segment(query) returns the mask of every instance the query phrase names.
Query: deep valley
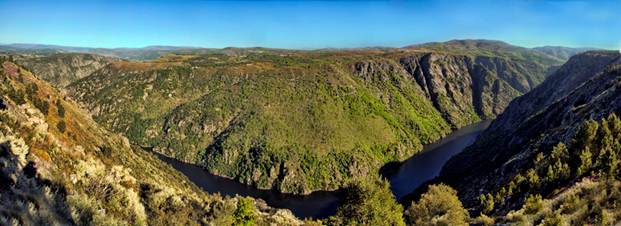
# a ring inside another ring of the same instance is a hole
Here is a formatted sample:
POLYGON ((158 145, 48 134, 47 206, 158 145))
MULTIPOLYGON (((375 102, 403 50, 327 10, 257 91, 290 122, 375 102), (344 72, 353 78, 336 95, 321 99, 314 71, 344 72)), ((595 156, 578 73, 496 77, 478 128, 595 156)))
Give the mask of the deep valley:
POLYGON ((63 224, 142 225, 146 224, 265 225, 438 225, 538 224, 555 225, 595 224, 612 225, 621 220, 621 119, 621 56, 617 51, 549 47, 526 48, 490 40, 456 40, 393 48, 295 50, 260 48, 233 48, 215 49, 191 48, 93 49, 76 47, 0 45, 0 165, 0 224, 63 224))

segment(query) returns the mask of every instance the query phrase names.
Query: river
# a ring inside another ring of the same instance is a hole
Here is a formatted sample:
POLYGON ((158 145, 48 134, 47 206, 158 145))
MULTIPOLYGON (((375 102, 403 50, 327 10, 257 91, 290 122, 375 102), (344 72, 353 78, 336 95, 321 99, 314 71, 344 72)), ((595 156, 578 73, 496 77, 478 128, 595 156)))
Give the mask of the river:
MULTIPOLYGON (((199 166, 182 162, 153 152, 161 159, 169 164, 186 176, 199 187, 209 193, 219 193, 225 196, 248 196, 263 199, 269 205, 273 207, 290 209, 297 217, 304 218, 308 217, 315 218, 323 218, 334 214, 343 194, 339 191, 324 191, 314 192, 308 195, 300 195, 284 194, 271 190, 261 190, 230 179, 221 177, 211 174, 199 166)), ((489 126, 491 121, 484 121, 457 129, 441 140, 425 146, 422 151, 399 165, 393 173, 384 176, 389 179, 393 193, 398 199, 409 193, 428 180, 438 175, 445 162, 452 156, 458 153, 471 144, 482 131, 489 126)))

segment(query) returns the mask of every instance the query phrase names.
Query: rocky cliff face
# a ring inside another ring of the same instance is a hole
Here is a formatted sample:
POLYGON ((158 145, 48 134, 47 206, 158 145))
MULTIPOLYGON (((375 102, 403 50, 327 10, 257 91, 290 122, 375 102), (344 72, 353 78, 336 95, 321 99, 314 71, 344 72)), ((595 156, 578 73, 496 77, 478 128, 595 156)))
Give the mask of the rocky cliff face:
POLYGON ((87 76, 105 66, 116 59, 92 54, 70 53, 57 53, 53 54, 38 56, 29 56, 16 58, 16 62, 30 70, 42 79, 50 83, 59 88, 65 87, 71 83, 87 76))
POLYGON ((414 78, 417 83, 434 105, 454 127, 460 127, 470 123, 477 118, 490 118, 500 113, 513 98, 529 90, 543 78, 546 68, 521 63, 497 57, 477 56, 464 56, 446 55, 435 53, 429 53, 420 55, 409 56, 399 59, 400 63, 414 78), (467 121, 458 121, 465 118, 467 121))
POLYGON ((512 101, 507 108, 478 139, 473 145, 447 162, 441 173, 440 180, 450 184, 459 190, 460 195, 468 206, 477 207, 480 194, 497 190, 507 184, 523 170, 529 168, 539 151, 546 155, 551 151, 550 147, 560 142, 567 144, 572 143, 572 137, 583 123, 590 119, 600 120, 613 113, 621 114, 621 60, 618 52, 603 52, 599 51, 580 54, 573 57, 554 74, 550 76, 539 86, 527 94, 512 101))
POLYGON ((319 51, 277 51, 249 49, 238 54, 172 55, 150 62, 115 62, 68 87, 69 93, 89 110, 97 121, 118 132, 122 132, 133 142, 178 159, 203 165, 211 172, 262 188, 297 193, 336 189, 358 178, 377 171, 384 163, 403 160, 420 150, 422 145, 435 141, 455 128, 486 118, 493 117, 503 109, 511 99, 529 90, 541 81, 550 66, 502 55, 478 55, 474 52, 440 52, 405 49, 389 50, 319 51))

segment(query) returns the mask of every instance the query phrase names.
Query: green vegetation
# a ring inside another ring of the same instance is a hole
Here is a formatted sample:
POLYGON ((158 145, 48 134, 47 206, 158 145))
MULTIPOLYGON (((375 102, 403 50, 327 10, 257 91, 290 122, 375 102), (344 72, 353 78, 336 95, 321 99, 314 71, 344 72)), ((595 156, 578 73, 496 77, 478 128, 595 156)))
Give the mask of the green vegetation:
POLYGON ((345 197, 344 201, 338 209, 336 215, 329 218, 327 223, 330 225, 405 225, 403 219, 403 207, 397 203, 389 188, 388 182, 382 179, 378 179, 358 182, 349 186, 345 189, 345 197))
POLYGON ((538 195, 532 195, 527 198, 524 204, 524 212, 527 214, 531 214, 535 213, 539 211, 543 208, 542 199, 541 195, 537 194, 538 195))
POLYGON ((66 130, 66 123, 64 121, 60 121, 56 126, 56 127, 58 130, 59 131, 62 133, 64 133, 66 130))
POLYGON ((254 206, 254 202, 239 198, 224 198, 218 195, 208 195, 195 186, 184 176, 155 156, 130 145, 124 137, 106 131, 81 112, 72 101, 62 102, 63 114, 43 114, 33 103, 34 98, 56 100, 65 98, 57 90, 25 70, 16 73, 17 64, 2 62, 0 72, 0 96, 7 107, 0 110, 0 161, 2 165, 0 172, 0 225, 203 225, 234 225, 237 219, 245 219, 260 225, 299 225, 303 222, 288 214, 266 207, 258 210, 254 206), (12 96, 28 96, 19 107, 12 96), (62 123, 64 129, 57 130, 49 126, 62 123), (37 92, 28 93, 32 84, 38 87, 37 92), (72 120, 64 121, 62 117, 72 120))
POLYGON ((254 225, 254 221, 256 217, 255 214, 255 209, 254 202, 252 199, 248 198, 240 198, 237 204, 237 208, 234 213, 235 223, 235 225, 242 225, 246 226, 250 225, 254 225))
POLYGON ((481 195, 481 210, 486 213, 494 212, 497 208, 512 204, 521 197, 525 197, 523 208, 506 216, 507 221, 542 221, 546 224, 551 225, 560 222, 568 223, 566 218, 571 218, 570 224, 576 224, 608 222, 621 217, 621 209, 617 203, 621 203, 621 196, 618 191, 606 193, 610 190, 618 189, 621 177, 619 152, 621 154, 621 121, 615 114, 612 114, 598 122, 593 120, 586 121, 575 134, 569 146, 559 142, 548 152, 538 152, 531 167, 513 177, 509 182, 494 192, 481 195), (601 194, 586 194, 584 198, 574 193, 585 194, 583 190, 605 192, 601 194), (583 184, 571 185, 571 181, 576 181, 582 178, 596 178, 584 180, 583 184), (550 195, 557 195, 548 200, 542 198, 550 195), (572 186, 568 191, 562 188, 565 186, 572 186))
POLYGON ((494 208, 494 197, 490 194, 486 194, 488 195, 481 194, 480 199, 480 201, 482 205, 482 211, 485 213, 490 213, 494 208))
POLYGON ((468 212, 462 205, 455 190, 448 186, 443 184, 437 185, 430 185, 427 192, 423 194, 418 202, 413 202, 405 213, 408 224, 415 225, 468 225, 469 219, 470 221, 468 212))
POLYGON ((64 118, 65 114, 65 108, 64 108, 61 100, 59 98, 56 102, 56 105, 58 117, 63 118, 64 118))
POLYGON ((603 179, 605 180, 595 180, 586 178, 581 181, 564 190, 564 191, 548 199, 541 199, 541 195, 534 195, 529 197, 521 209, 509 212, 506 216, 499 218, 499 222, 511 224, 531 224, 539 222, 542 225, 614 225, 618 224, 621 217, 621 207, 617 204, 621 202, 621 183, 617 180, 603 179))
POLYGON ((478 56, 475 52, 465 55, 423 52, 409 49, 373 51, 297 51, 254 49, 227 49, 203 54, 169 54, 150 62, 114 62, 91 75, 75 82, 67 87, 73 98, 84 104, 99 123, 128 137, 133 144, 152 147, 158 152, 188 162, 200 164, 213 173, 264 189, 272 189, 292 193, 308 193, 318 190, 336 190, 368 174, 375 174, 383 164, 404 160, 421 150, 423 145, 437 140, 454 129, 499 114, 510 100, 528 90, 540 81, 549 65, 541 65, 514 59, 510 56, 478 56))

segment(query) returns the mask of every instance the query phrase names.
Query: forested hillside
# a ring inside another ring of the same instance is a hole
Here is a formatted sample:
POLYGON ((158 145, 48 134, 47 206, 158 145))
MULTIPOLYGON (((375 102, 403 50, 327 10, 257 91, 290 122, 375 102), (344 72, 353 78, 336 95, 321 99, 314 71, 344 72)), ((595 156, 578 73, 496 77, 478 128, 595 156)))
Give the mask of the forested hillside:
POLYGON ((524 49, 517 55, 509 53, 515 47, 494 41, 490 45, 504 48, 481 47, 445 50, 425 48, 299 51, 260 49, 229 49, 207 54, 171 54, 149 62, 114 62, 67 87, 71 96, 85 106, 93 115, 95 120, 112 130, 123 133, 134 143, 187 162, 203 165, 211 172, 262 188, 295 193, 307 193, 318 190, 333 190, 367 174, 375 174, 383 164, 406 159, 421 150, 422 145, 435 141, 454 129, 499 114, 512 99, 528 91, 541 82, 552 65, 560 62, 541 53, 524 49))
POLYGON ((47 83, 40 80, 29 71, 5 58, 0 59, 0 225, 7 225, 161 225, 187 225, 210 224, 223 225, 238 224, 283 224, 298 225, 303 223, 291 215, 289 211, 273 209, 252 199, 222 197, 217 194, 206 194, 195 186, 184 176, 154 156, 130 144, 126 138, 103 129, 72 101, 68 99, 47 83))

